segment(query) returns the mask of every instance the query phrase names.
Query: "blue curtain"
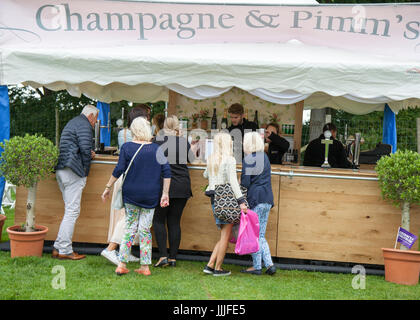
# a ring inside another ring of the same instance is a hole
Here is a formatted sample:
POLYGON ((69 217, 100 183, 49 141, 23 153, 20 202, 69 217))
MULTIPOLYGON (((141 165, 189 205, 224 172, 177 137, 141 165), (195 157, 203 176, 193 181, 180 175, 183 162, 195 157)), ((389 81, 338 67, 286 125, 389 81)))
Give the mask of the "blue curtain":
POLYGON ((385 144, 390 144, 392 147, 392 153, 395 153, 397 149, 397 140, 396 123, 396 119, 395 114, 390 108, 388 104, 385 104, 384 114, 383 127, 383 141, 381 141, 385 144))
MULTIPOLYGON (((10 110, 9 101, 8 90, 7 86, 0 86, 0 141, 2 142, 10 139, 10 110)), ((5 179, 2 175, 0 178, 0 207, 1 205, 2 199, 5 186, 5 179)), ((0 153, 3 151, 0 147, 0 153)))
MULTIPOLYGON (((108 124, 108 118, 110 115, 110 106, 109 104, 98 101, 97 103, 97 107, 100 111, 99 112, 98 120, 100 120, 101 126, 107 126, 108 124)), ((103 145, 107 146, 110 146, 111 142, 111 128, 101 128, 100 131, 100 142, 105 144, 103 145)))

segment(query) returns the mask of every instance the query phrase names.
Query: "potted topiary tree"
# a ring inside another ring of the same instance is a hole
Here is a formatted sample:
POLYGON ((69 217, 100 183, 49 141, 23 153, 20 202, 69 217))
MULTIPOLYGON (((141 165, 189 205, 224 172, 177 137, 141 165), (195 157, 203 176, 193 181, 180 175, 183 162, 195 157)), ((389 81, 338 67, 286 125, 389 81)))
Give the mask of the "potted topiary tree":
POLYGON ((35 207, 37 183, 48 176, 53 172, 58 160, 59 151, 57 147, 49 140, 41 136, 26 134, 24 137, 16 136, 5 142, 0 144, 4 150, 1 154, 0 165, 0 172, 8 181, 17 186, 25 186, 28 190, 26 213, 26 221, 24 226, 17 225, 7 228, 10 240, 11 248, 11 257, 28 256, 42 256, 43 244, 48 228, 44 226, 35 225, 35 207))
MULTIPOLYGON (((398 206, 402 209, 402 218, 401 227, 410 232, 410 207, 420 203, 420 154, 409 150, 399 151, 389 156, 380 158, 375 169, 376 169, 383 198, 388 199, 398 206)), ((384 256, 385 270, 385 280, 397 283, 411 285, 417 284, 419 280, 420 264, 420 252, 411 250, 402 245, 399 249, 394 249, 382 248, 384 256)))

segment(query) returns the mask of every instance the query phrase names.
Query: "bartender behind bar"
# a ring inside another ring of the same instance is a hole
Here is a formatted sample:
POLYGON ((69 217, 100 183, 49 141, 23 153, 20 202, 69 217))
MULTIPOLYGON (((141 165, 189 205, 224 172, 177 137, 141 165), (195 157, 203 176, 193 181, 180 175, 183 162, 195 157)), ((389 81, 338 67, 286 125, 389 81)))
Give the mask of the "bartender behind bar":
POLYGON ((328 155, 328 162, 332 168, 352 168, 351 162, 347 159, 346 154, 344 147, 340 141, 336 140, 337 130, 336 126, 331 123, 327 123, 323 128, 323 134, 321 134, 319 138, 313 140, 309 143, 305 153, 303 165, 306 166, 320 167, 324 163, 325 157, 325 145, 321 141, 325 139, 324 135, 325 131, 330 131, 332 135, 331 138, 334 142, 329 146, 328 155))
MULTIPOLYGON (((234 136, 234 150, 237 146, 238 150, 242 149, 242 160, 244 157, 243 147, 243 143, 244 134, 249 131, 257 131, 258 127, 256 123, 248 120, 244 116, 244 107, 238 103, 234 103, 229 107, 228 111, 231 121, 231 125, 228 129, 230 134, 234 136), (240 130, 241 135, 240 139, 236 139, 238 135, 234 133, 240 130)), ((240 159, 236 159, 237 161, 240 159)))
POLYGON ((267 125, 265 132, 265 139, 268 145, 265 150, 267 154, 271 164, 282 164, 282 159, 284 154, 288 151, 290 144, 288 141, 279 135, 279 125, 276 123, 271 123, 267 125))

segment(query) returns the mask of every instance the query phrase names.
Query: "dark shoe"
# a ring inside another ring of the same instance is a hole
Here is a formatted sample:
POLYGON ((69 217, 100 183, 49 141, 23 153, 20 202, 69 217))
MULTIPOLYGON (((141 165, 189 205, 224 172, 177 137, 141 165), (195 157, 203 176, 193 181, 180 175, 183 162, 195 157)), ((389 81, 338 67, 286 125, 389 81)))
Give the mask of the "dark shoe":
POLYGON ((214 271, 216 271, 212 268, 208 266, 206 266, 203 270, 204 273, 209 274, 214 274, 214 271))
POLYGON ((175 260, 171 261, 168 260, 168 263, 170 267, 176 267, 176 261, 175 260))
POLYGON ((161 261, 154 265, 154 267, 165 267, 169 265, 169 263, 166 257, 165 259, 161 260, 161 261))
POLYGON ((274 275, 276 272, 276 267, 273 265, 268 268, 267 269, 265 273, 269 275, 274 275))
POLYGON ((214 276, 218 277, 223 276, 228 276, 232 273, 229 271, 225 270, 221 269, 223 270, 214 270, 213 275, 214 276))
POLYGON ((249 270, 245 269, 240 271, 241 273, 250 274, 257 275, 261 275, 262 273, 261 269, 259 270, 249 270))

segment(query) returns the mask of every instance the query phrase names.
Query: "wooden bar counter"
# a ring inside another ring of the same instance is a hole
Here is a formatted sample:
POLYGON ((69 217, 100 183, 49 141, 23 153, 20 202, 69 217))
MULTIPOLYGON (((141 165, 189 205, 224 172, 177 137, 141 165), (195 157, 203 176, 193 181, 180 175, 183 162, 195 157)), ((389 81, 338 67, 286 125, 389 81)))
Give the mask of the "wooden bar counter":
MULTIPOLYGON (((272 165, 272 184, 275 206, 271 209, 266 235, 273 256, 289 258, 372 264, 383 264, 382 247, 393 248, 397 230, 401 220, 401 210, 382 199, 375 171, 369 170, 324 169, 320 168, 272 165)), ((98 155, 92 165, 82 197, 81 213, 76 225, 73 241, 107 244, 110 212, 110 199, 104 204, 100 197, 118 159, 117 157, 98 155)), ((201 188, 207 184, 207 180, 202 177, 205 165, 190 165, 193 196, 188 202, 181 220, 182 236, 180 249, 211 252, 220 235, 213 217, 209 198, 205 196, 201 188)), ((36 206, 36 223, 47 226, 49 230, 46 240, 55 240, 64 211, 62 196, 54 176, 39 183, 36 206)), ((23 187, 17 189, 15 222, 19 224, 25 221, 26 191, 23 187)), ((412 206, 411 211, 411 229, 415 234, 420 228, 420 206, 412 206)), ((234 245, 229 245, 229 252, 234 252, 234 245)))

